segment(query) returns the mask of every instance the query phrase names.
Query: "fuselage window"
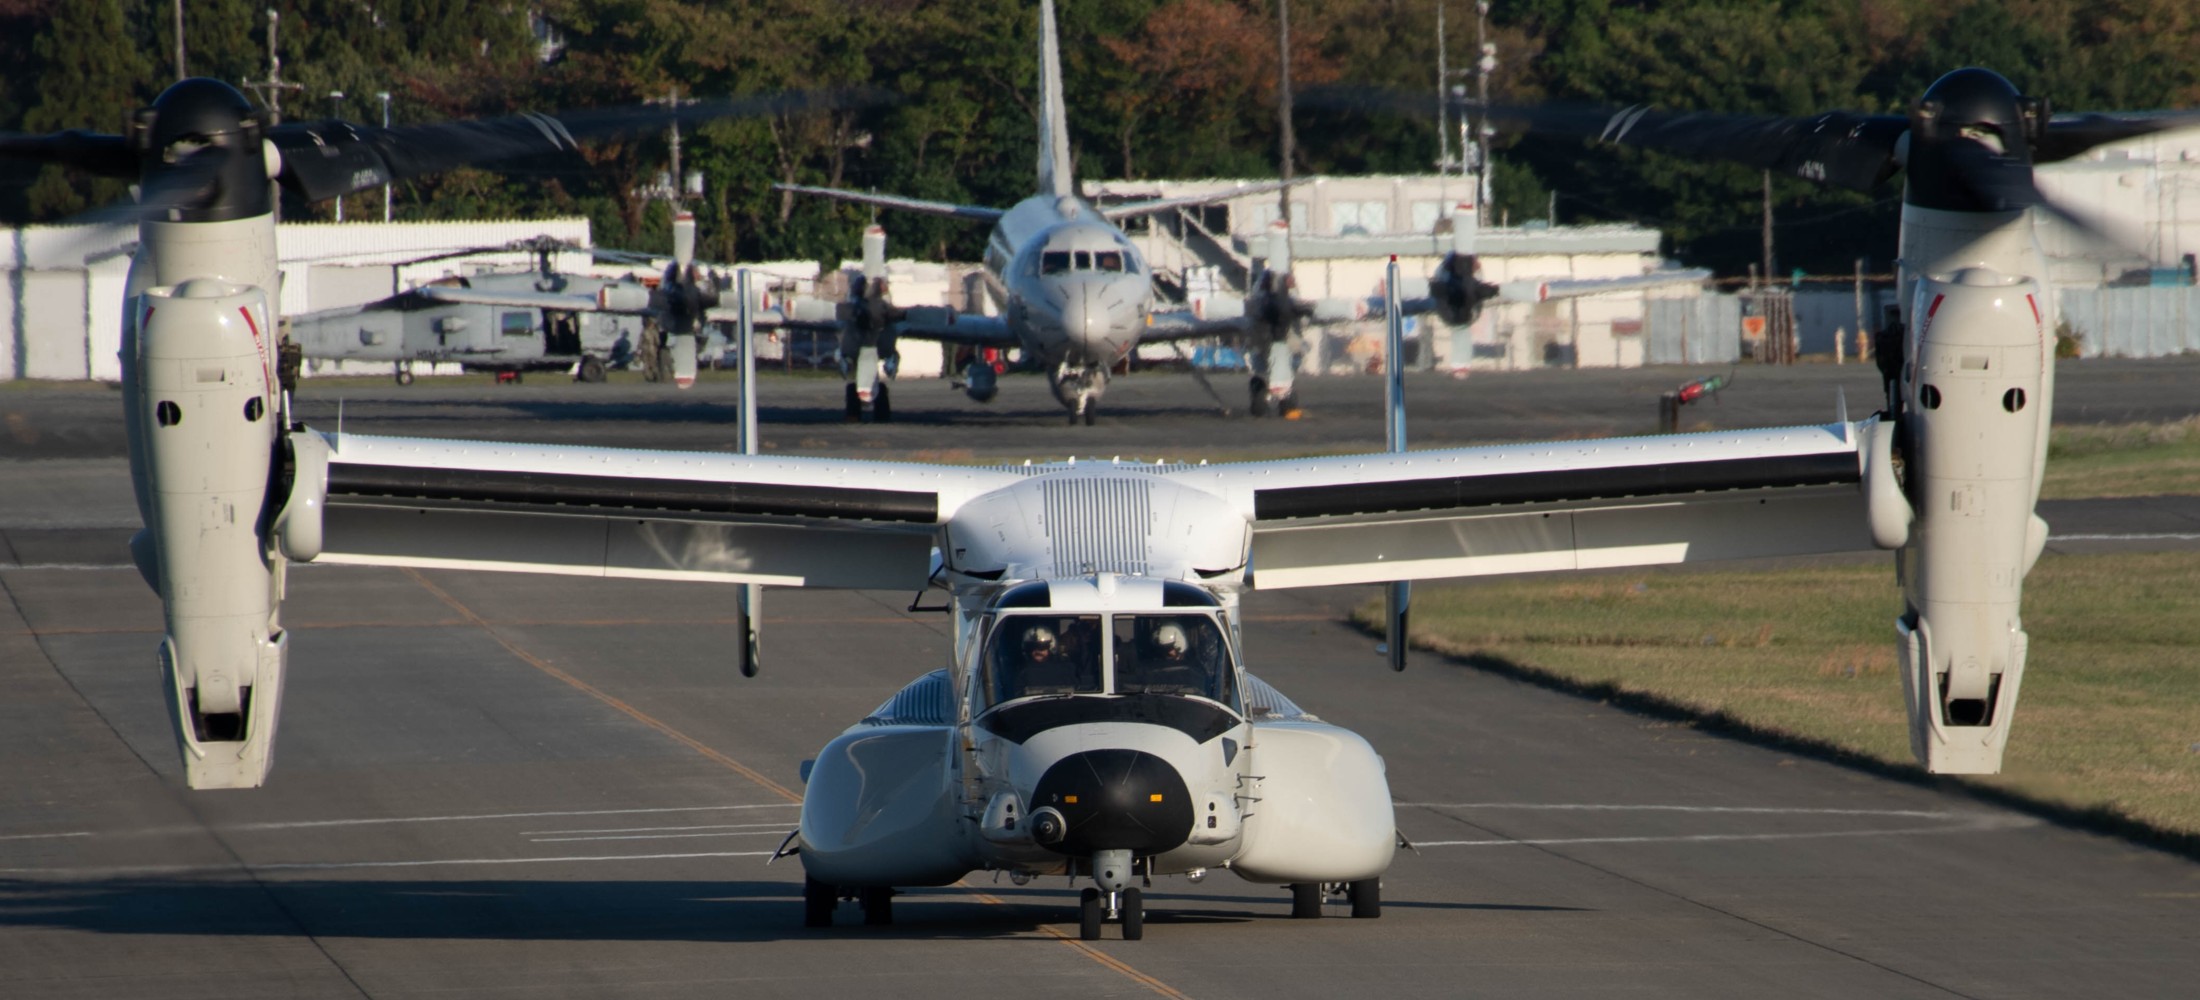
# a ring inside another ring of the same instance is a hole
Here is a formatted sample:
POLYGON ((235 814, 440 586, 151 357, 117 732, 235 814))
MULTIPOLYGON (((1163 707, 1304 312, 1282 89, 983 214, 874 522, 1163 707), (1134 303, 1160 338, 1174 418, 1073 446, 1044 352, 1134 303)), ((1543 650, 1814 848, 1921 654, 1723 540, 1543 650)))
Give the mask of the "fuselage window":
POLYGON ((1104 272, 1122 272, 1124 268, 1124 255, 1120 252, 1099 252, 1094 255, 1097 269, 1104 272))
POLYGON ((1234 704, 1234 674, 1227 644, 1214 619, 1197 613, 1172 615, 1117 615, 1113 617, 1114 691, 1122 695, 1143 693, 1189 695, 1207 698, 1227 705, 1234 704))
POLYGON ((1071 266, 1071 254, 1067 251, 1046 251, 1041 254, 1041 273, 1050 275, 1068 271, 1071 266))
POLYGON ((989 705, 1020 698, 1052 695, 1095 694, 1103 692, 1101 621, 1098 615, 1020 615, 1006 618, 995 631, 985 661, 988 678, 989 705))
POLYGON ((500 331, 503 336, 528 336, 533 332, 534 326, 532 314, 524 312, 505 312, 500 315, 500 331))

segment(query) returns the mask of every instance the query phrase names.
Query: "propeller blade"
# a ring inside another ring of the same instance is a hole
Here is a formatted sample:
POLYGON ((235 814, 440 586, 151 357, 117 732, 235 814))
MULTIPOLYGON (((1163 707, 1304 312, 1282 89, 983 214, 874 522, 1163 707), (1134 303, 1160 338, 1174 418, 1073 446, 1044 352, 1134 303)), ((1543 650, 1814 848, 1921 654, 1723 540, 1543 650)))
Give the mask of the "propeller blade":
POLYGON ((673 256, 675 265, 684 280, 693 261, 697 235, 696 220, 691 212, 681 211, 676 214, 672 224, 673 256))
POLYGON ((79 130, 71 130, 45 135, 0 135, 0 157, 63 165, 105 177, 135 179, 139 174, 140 162, 123 137, 79 130))
POLYGON ((1492 107, 1488 110, 1501 128, 1642 147, 1696 159, 1716 159, 1783 173, 1816 183, 1868 192, 1886 182, 1900 167, 1897 143, 1910 127, 1907 117, 1834 112, 1799 118, 1777 116, 1655 111, 1641 105, 1617 110, 1576 107, 1492 107))
POLYGON ((268 137, 282 155, 281 184, 310 201, 318 201, 413 177, 519 157, 572 153, 582 141, 610 138, 721 119, 873 105, 885 99, 876 90, 782 93, 778 94, 686 104, 676 108, 641 106, 550 115, 533 113, 495 119, 385 129, 345 122, 287 123, 268 130, 268 137))
POLYGON ((2042 135, 2032 143, 2034 163, 2048 163, 2067 159, 2104 144, 2137 138, 2167 130, 2200 126, 2200 109, 2167 112, 2116 114, 2094 113, 2050 118, 2042 135))
POLYGON ((874 224, 867 227, 862 235, 862 270, 867 281, 876 281, 886 276, 886 232, 882 226, 874 224))

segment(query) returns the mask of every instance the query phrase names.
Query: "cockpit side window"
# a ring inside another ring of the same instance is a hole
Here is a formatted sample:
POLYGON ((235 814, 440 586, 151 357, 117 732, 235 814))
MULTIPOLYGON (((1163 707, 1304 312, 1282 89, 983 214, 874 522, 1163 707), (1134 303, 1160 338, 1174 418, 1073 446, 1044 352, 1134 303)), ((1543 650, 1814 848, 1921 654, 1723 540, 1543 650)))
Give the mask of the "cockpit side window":
POLYGON ((1104 272, 1122 272, 1124 268, 1124 256, 1121 252, 1113 251, 1097 252, 1094 256, 1097 269, 1104 272))
POLYGON ((987 675, 988 706, 1024 697, 1102 693, 1101 621, 1098 615, 1016 615, 1003 618, 994 631, 984 658, 987 675))
POLYGON ((1041 255, 1041 273, 1049 275, 1066 272, 1071 268, 1071 253, 1067 251, 1044 251, 1041 255))
POLYGON ((1202 614, 1171 615, 1115 615, 1112 621, 1115 659, 1114 690, 1120 694, 1147 693, 1193 695, 1234 706, 1235 674, 1227 642, 1213 618, 1202 614))

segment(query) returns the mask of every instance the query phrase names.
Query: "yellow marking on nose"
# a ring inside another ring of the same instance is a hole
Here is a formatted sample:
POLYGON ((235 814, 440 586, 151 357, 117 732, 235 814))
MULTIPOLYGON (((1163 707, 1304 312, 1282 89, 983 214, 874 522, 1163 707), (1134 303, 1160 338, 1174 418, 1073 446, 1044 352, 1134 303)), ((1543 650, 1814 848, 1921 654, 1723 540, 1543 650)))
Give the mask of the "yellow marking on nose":
POLYGON ((1075 795, 1068 795, 1063 798, 1067 804, 1076 804, 1079 798, 1075 795))
POLYGON ((1149 802, 1159 802, 1163 801, 1163 795, 1158 793, 1150 795, 1149 802))

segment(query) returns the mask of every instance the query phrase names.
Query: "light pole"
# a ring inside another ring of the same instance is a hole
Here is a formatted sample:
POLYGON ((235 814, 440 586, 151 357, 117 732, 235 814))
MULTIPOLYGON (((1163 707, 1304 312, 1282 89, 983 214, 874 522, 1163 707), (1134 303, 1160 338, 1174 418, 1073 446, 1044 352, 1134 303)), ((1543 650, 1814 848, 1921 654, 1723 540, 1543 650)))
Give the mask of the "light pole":
MULTIPOLYGON (((375 95, 381 105, 381 124, 386 131, 390 124, 390 94, 386 91, 378 91, 375 95)), ((383 189, 384 200, 383 209, 383 223, 391 222, 392 210, 391 198, 392 190, 390 183, 385 182, 383 189)))
MULTIPOLYGON (((327 94, 332 103, 333 112, 332 117, 339 120, 342 118, 342 103, 345 97, 344 91, 332 90, 327 94)), ((343 222, 343 201, 340 194, 334 201, 334 222, 343 222)))

